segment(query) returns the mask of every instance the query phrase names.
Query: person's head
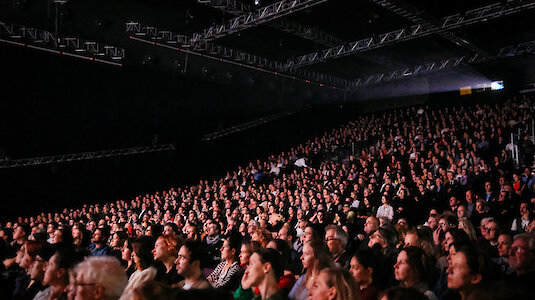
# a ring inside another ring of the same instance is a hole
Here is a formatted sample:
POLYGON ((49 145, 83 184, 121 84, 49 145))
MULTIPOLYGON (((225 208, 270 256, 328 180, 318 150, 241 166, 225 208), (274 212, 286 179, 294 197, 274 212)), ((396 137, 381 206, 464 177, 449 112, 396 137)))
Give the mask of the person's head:
POLYGON ((201 272, 204 267, 205 262, 207 254, 206 253, 206 247, 202 242, 196 241, 187 240, 184 244, 179 250, 178 257, 175 261, 177 268, 177 272, 181 275, 186 278, 192 277, 201 272))
POLYGON ((229 262, 231 261, 233 262, 238 260, 239 258, 241 246, 241 237, 236 235, 231 235, 224 239, 223 244, 221 248, 221 259, 229 262))
POLYGON ((207 229, 207 235, 211 237, 214 237, 220 234, 220 227, 218 223, 219 222, 214 222, 210 224, 207 229))
POLYGON ((394 271, 395 279, 402 282, 404 286, 410 287, 420 282, 425 281, 429 269, 428 260, 424 252, 421 248, 409 246, 403 249, 398 255, 396 264, 394 266, 394 271))
POLYGON ((353 256, 350 263, 350 272, 353 277, 357 283, 361 286, 367 286, 375 281, 379 278, 379 274, 381 266, 379 258, 371 250, 367 249, 356 252, 353 256))
POLYGON ((306 227, 304 231, 304 237, 303 242, 306 243, 317 240, 323 240, 325 232, 324 232, 322 227, 315 224, 309 223, 306 227))
POLYGON ((348 236, 346 232, 339 226, 331 224, 326 227, 325 241, 329 249, 329 251, 333 257, 338 255, 345 251, 347 244, 348 240, 348 236))
POLYGON ((535 235, 532 233, 523 233, 515 236, 512 244, 510 250, 509 263, 519 276, 532 271, 535 269, 535 235))
POLYGON ((74 295, 74 300, 99 300, 97 299, 112 300, 119 299, 128 281, 124 268, 116 258, 111 256, 100 256, 96 257, 89 257, 75 267, 75 280, 69 284, 69 294, 74 295))
POLYGON ((79 262, 83 260, 84 256, 82 252, 78 252, 73 248, 67 247, 58 249, 53 256, 49 260, 45 272, 43 282, 44 285, 59 286, 67 286, 69 279, 69 270, 75 266, 79 262))
POLYGON ((369 235, 376 231, 379 227, 379 219, 375 217, 371 216, 367 218, 364 225, 364 232, 369 235))
POLYGON ((242 281, 242 287, 246 289, 252 286, 259 286, 262 284, 267 282, 276 285, 283 274, 282 258, 279 252, 273 249, 262 248, 256 251, 251 255, 249 264, 244 274, 242 281))
POLYGON ((92 242, 96 244, 105 244, 107 239, 108 239, 109 231, 105 228, 96 228, 93 234, 92 241, 92 242))
POLYGON ((509 255, 513 239, 512 235, 509 233, 503 233, 498 236, 498 243, 497 248, 499 256, 504 257, 509 257, 509 255))
POLYGON ((458 219, 465 218, 467 217, 467 207, 464 205, 459 205, 457 209, 457 215, 458 219))
POLYGON ((450 264, 447 270, 448 275, 447 280, 447 284, 448 288, 459 291, 461 293, 466 293, 474 286, 480 283, 483 279, 485 262, 482 254, 473 246, 462 246, 455 249, 455 254, 450 256, 450 264))
POLYGON ((450 246, 455 242, 458 242, 469 243, 470 239, 466 232, 460 229, 456 228, 451 228, 446 231, 443 242, 443 249, 447 254, 449 251, 450 246))
POLYGON ((121 259, 125 261, 131 261, 132 259, 132 239, 126 239, 121 250, 121 259))
POLYGON ((156 240, 154 248, 152 252, 154 259, 159 261, 164 262, 171 258, 176 259, 178 252, 180 246, 176 239, 169 235, 162 235, 156 240))
POLYGON ((396 234, 391 231, 387 229, 382 228, 378 228, 370 237, 370 239, 368 245, 371 249, 374 245, 379 245, 381 249, 387 249, 391 248, 395 245, 396 235, 396 234))
POLYGON ((44 245, 40 247, 30 268, 29 276, 33 280, 42 282, 44 277, 45 271, 49 260, 54 253, 53 247, 48 244, 44 244, 44 245))
POLYGON ((175 238, 178 235, 179 231, 178 225, 174 223, 166 223, 164 226, 163 231, 163 235, 173 237, 171 238, 175 238))
POLYGON ((487 223, 485 227, 487 234, 485 238, 489 241, 494 242, 496 242, 499 235, 499 226, 497 222, 493 219, 487 223))
POLYGON ((198 231, 197 227, 193 225, 190 225, 186 227, 186 238, 190 240, 197 240, 198 238, 198 231))
POLYGON ((458 228, 461 229, 466 232, 466 233, 470 239, 470 240, 474 241, 478 238, 477 237, 475 229, 470 221, 466 218, 461 218, 460 220, 459 218, 459 223, 458 228))
POLYGON ((152 253, 152 249, 154 248, 154 243, 152 237, 146 236, 142 236, 132 242, 132 249, 133 259, 137 269, 140 270, 144 270, 148 268, 154 261, 154 257, 152 253))
POLYGON ((340 268, 327 268, 322 270, 314 281, 309 293, 309 300, 332 300, 359 299, 359 289, 354 279, 349 272, 340 268))
POLYGON ((277 235, 277 238, 285 241, 290 245, 292 244, 293 240, 296 236, 295 230, 290 226, 289 225, 286 225, 282 226, 277 235))
POLYGON ((246 266, 249 264, 250 257, 254 251, 253 251, 252 247, 251 242, 247 241, 243 242, 242 242, 239 255, 240 263, 241 265, 246 266))
POLYGON ((448 229, 453 228, 457 228, 458 226, 458 221, 456 217, 452 215, 448 214, 444 214, 439 217, 439 222, 438 224, 443 232, 446 232, 448 229))
POLYGON ((332 266, 333 262, 333 259, 329 252, 328 248, 323 241, 316 240, 311 242, 306 243, 303 247, 303 253, 301 259, 303 266, 308 271, 318 271, 324 268, 332 266))
POLYGON ((404 243, 405 247, 412 246, 420 247, 420 243, 417 231, 415 230, 410 230, 405 234, 404 243))
POLYGON ((54 231, 54 233, 52 237, 52 244, 62 244, 71 245, 73 241, 72 235, 71 231, 66 228, 59 228, 54 231))
POLYGON ((26 240, 31 231, 30 225, 22 223, 24 224, 18 224, 18 226, 14 229, 13 234, 13 240, 17 241, 17 242, 21 243, 26 240))

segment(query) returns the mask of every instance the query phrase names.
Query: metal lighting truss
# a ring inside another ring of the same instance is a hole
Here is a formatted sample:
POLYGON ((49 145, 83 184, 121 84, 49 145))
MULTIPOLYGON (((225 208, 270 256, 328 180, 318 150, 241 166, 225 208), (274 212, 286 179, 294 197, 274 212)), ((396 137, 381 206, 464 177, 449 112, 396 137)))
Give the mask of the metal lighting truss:
MULTIPOLYGON (((296 80, 295 76, 290 76, 277 72, 284 67, 284 63, 234 49, 214 44, 209 42, 202 44, 198 44, 191 48, 190 37, 169 31, 160 29, 150 26, 145 26, 137 22, 126 22, 126 32, 133 35, 133 39, 168 48, 176 49, 202 55, 206 57, 216 57, 230 60, 240 65, 253 66, 257 68, 272 70, 270 72, 281 76, 290 77, 296 80)), ((303 78, 303 80, 316 82, 321 85, 328 83, 342 89, 350 87, 353 81, 325 74, 310 71, 300 70, 293 70, 289 73, 303 78)))
POLYGON ((198 43, 205 43, 227 35, 270 21, 295 12, 301 10, 314 6, 327 1, 328 0, 284 0, 279 2, 260 8, 255 11, 244 14, 227 21, 224 24, 212 26, 206 29, 201 33, 194 33, 191 42, 195 44, 198 43))
MULTIPOLYGON (((290 20, 279 19, 265 25, 287 33, 330 47, 340 45, 343 41, 332 35, 316 28, 309 27, 290 20)), ((254 8, 251 6, 236 0, 197 0, 199 3, 210 6, 233 15, 239 15, 251 12, 254 8)))
POLYGON ((145 153, 167 151, 175 149, 174 145, 170 144, 163 145, 147 146, 110 150, 106 150, 94 152, 89 152, 52 156, 40 157, 12 160, 0 160, 0 168, 11 168, 42 165, 78 161, 120 156, 140 154, 145 153))
POLYGON ((238 125, 220 130, 216 132, 211 133, 204 136, 203 141, 210 141, 216 139, 235 133, 267 123, 278 119, 292 115, 311 108, 308 104, 307 106, 297 109, 282 112, 270 115, 248 122, 238 125))
POLYGON ((503 58, 517 56, 517 55, 528 54, 535 54, 535 40, 531 41, 512 46, 507 46, 500 49, 498 53, 498 56, 503 58))
MULTIPOLYGON (((437 27, 429 21, 430 17, 431 16, 427 16, 425 12, 418 9, 417 8, 403 2, 404 1, 386 0, 368 0, 402 17, 411 21, 416 24, 423 24, 437 27)), ((457 36, 450 31, 444 31, 442 32, 437 32, 437 34, 446 39, 461 47, 463 47, 475 53, 485 56, 487 55, 485 52, 466 40, 457 36)))
POLYGON ((392 44, 413 39, 419 37, 425 36, 464 26, 483 22, 522 11, 535 8, 535 0, 507 0, 504 1, 442 18, 436 25, 424 24, 417 24, 412 26, 381 34, 377 36, 367 38, 343 45, 300 56, 294 59, 289 60, 286 65, 286 69, 302 67, 331 59, 345 56, 356 53, 362 52, 392 44))
POLYGON ((7 43, 14 44, 40 50, 92 60, 120 66, 125 55, 124 49, 119 47, 104 45, 97 42, 71 37, 59 37, 50 32, 21 25, 11 24, 0 21, 0 41, 7 43))
POLYGON ((352 85, 357 89, 372 84, 376 84, 382 82, 386 82, 398 79, 402 79, 414 76, 456 67, 462 64, 469 64, 482 63, 494 59, 511 57, 524 54, 535 54, 535 40, 522 43, 516 45, 512 45, 500 48, 496 56, 482 56, 478 54, 468 55, 450 58, 439 61, 427 63, 387 72, 371 75, 355 80, 352 85))

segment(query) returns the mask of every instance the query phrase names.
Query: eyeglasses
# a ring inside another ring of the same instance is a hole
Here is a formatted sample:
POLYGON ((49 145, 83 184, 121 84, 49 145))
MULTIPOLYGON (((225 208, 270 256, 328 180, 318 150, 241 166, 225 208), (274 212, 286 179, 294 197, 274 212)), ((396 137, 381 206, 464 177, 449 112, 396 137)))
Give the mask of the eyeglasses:
POLYGON ((338 240, 340 239, 334 238, 326 238, 325 241, 326 242, 338 240))
POLYGON ((90 286, 97 285, 97 283, 89 283, 77 282, 75 281, 69 284, 74 288, 78 287, 79 286, 90 286))

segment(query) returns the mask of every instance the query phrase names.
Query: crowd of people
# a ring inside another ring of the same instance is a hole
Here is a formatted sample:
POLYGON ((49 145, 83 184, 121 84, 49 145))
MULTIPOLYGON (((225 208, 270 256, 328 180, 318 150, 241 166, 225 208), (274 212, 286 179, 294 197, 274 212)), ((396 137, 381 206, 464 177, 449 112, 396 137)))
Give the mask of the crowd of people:
POLYGON ((104 204, 95 204, 11 220, 0 225, 0 298, 5 299, 307 299, 391 299, 532 299, 535 294, 535 175, 532 171, 534 152, 533 142, 527 134, 520 138, 518 162, 512 159, 510 133, 533 121, 534 102, 532 97, 521 95, 499 102, 435 108, 412 107, 359 116, 356 120, 285 152, 240 167, 215 181, 202 180, 196 185, 177 188, 104 204), (331 154, 352 143, 358 153, 334 159, 331 154))

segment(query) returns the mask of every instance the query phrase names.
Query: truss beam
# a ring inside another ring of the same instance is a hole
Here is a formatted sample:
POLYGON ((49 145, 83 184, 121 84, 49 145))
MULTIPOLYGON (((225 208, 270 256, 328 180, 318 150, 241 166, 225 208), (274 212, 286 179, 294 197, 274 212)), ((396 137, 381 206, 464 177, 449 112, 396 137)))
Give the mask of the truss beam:
MULTIPOLYGON (((402 1, 390 0, 368 0, 402 17, 411 21, 416 24, 421 24, 433 26, 437 27, 427 20, 431 19, 429 15, 428 17, 425 12, 402 1)), ((438 31, 437 34, 459 46, 486 57, 487 54, 482 50, 468 41, 464 39, 457 36, 450 31, 438 31)))
POLYGON ((329 0, 285 0, 260 8, 255 11, 240 15, 221 24, 212 26, 206 29, 201 33, 194 33, 191 42, 195 44, 200 43, 204 43, 212 41, 218 38, 226 36, 240 31, 266 22, 271 21, 286 15, 320 4, 329 0))
POLYGON ((311 108, 308 104, 307 106, 297 109, 282 112, 270 115, 248 122, 238 125, 223 129, 216 132, 211 133, 204 136, 203 141, 211 141, 228 135, 246 130, 255 127, 259 126, 266 123, 298 113, 311 108))
POLYGON ((535 1, 531 0, 509 0, 500 2, 446 17, 441 19, 437 26, 427 24, 417 24, 408 28, 404 28, 360 40, 347 44, 300 56, 294 59, 289 60, 286 65, 286 69, 297 68, 314 64, 328 60, 345 56, 378 48, 388 45, 417 38, 467 25, 476 24, 530 9, 535 8, 535 1))
POLYGON ((292 75, 279 74, 279 70, 284 67, 284 63, 272 60, 267 58, 211 43, 200 44, 192 47, 189 41, 189 37, 169 31, 160 29, 150 26, 145 26, 137 22, 128 22, 126 25, 126 32, 133 35, 136 39, 150 43, 159 46, 186 51, 209 57, 214 57, 232 61, 240 65, 271 70, 272 74, 288 77, 294 79, 298 76, 306 82, 317 82, 320 86, 327 85, 332 85, 333 87, 342 89, 350 87, 352 81, 350 80, 316 72, 300 70, 292 70, 287 73, 292 75))
POLYGON ((370 75, 355 80, 353 86, 357 89, 368 85, 416 76, 424 74, 457 67, 461 65, 475 64, 497 59, 510 57, 527 54, 535 54, 535 40, 514 45, 506 46, 499 49, 497 55, 493 56, 482 56, 478 54, 469 55, 454 57, 442 60, 409 67, 392 71, 370 75))
POLYGON ((165 145, 145 146, 110 150, 106 150, 93 152, 87 152, 71 154, 52 156, 30 158, 15 160, 0 160, 0 169, 5 168, 13 168, 22 167, 43 165, 68 162, 88 160, 111 157, 123 156, 155 152, 169 151, 175 149, 174 145, 170 144, 165 145))
MULTIPOLYGON (((280 18, 265 25, 276 29, 302 38, 316 43, 331 47, 342 44, 343 41, 332 35, 316 28, 309 27, 293 21, 280 18)), ((210 6, 233 15, 241 15, 253 11, 253 7, 236 0, 197 0, 199 3, 210 6)))
POLYGON ((71 37, 66 37, 56 36, 50 32, 21 25, 11 24, 0 21, 0 39, 4 42, 55 53, 60 54, 117 65, 121 66, 125 55, 125 50, 122 48, 106 45, 93 41, 84 40, 79 38, 71 37))

